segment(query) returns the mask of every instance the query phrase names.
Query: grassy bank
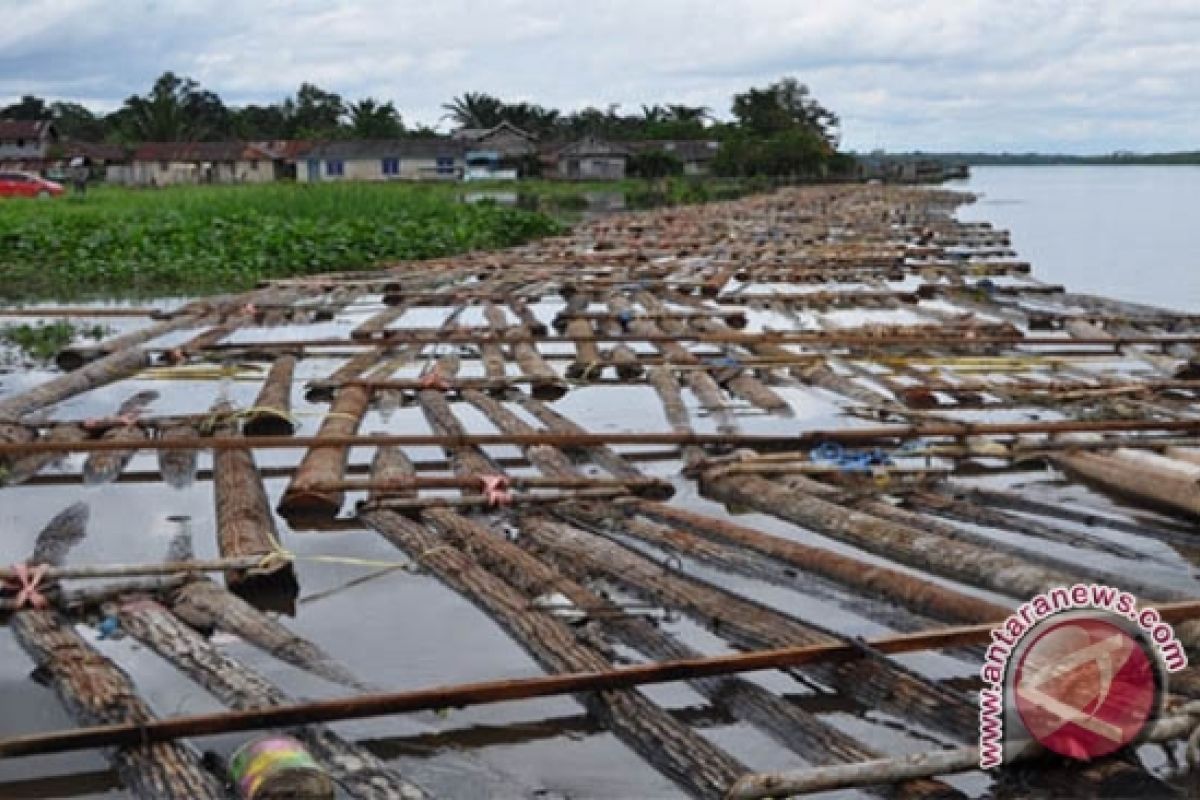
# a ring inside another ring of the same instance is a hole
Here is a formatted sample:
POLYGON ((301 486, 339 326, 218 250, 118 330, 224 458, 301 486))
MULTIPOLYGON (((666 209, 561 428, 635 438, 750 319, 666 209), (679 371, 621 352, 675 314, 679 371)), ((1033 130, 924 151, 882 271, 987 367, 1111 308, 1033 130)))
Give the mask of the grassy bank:
POLYGON ((157 190, 132 190, 103 187, 89 193, 85 199, 66 198, 49 201, 0 200, 0 298, 8 300, 193 293, 237 290, 250 287, 259 279, 365 267, 393 260, 435 257, 469 250, 509 246, 558 231, 561 225, 546 215, 487 204, 468 205, 456 202, 457 187, 414 185, 328 184, 313 186, 279 184, 266 186, 185 187, 157 190))

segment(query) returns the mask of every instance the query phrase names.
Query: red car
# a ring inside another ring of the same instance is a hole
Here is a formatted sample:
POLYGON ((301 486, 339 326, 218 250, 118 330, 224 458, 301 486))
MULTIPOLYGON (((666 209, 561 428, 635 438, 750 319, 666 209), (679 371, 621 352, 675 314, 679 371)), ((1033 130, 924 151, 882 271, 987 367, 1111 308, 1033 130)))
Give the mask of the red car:
POLYGON ((44 198, 55 197, 63 194, 64 188, 59 184, 42 178, 33 174, 21 172, 0 172, 0 197, 15 197, 44 198))

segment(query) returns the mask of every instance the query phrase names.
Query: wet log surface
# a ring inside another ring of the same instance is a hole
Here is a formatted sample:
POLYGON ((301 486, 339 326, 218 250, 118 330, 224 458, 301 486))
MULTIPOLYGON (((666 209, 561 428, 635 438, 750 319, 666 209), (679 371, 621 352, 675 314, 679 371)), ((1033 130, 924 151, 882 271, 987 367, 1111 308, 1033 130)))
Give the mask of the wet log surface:
POLYGON ((291 417, 291 398, 293 375, 296 362, 295 355, 282 355, 274 361, 261 389, 244 424, 244 430, 247 435, 274 435, 287 436, 293 434, 294 426, 291 417))
MULTIPOLYGON (((578 528, 554 522, 543 517, 526 514, 521 517, 521 531, 562 569, 586 574, 601 574, 651 602, 660 602, 681 611, 736 646, 751 649, 838 641, 836 634, 691 577, 681 576, 614 542, 578 528)), ((931 684, 877 653, 852 663, 805 668, 808 673, 867 707, 876 707, 944 734, 954 741, 967 741, 977 732, 978 711, 965 696, 931 684)))
MULTIPOLYGON (((364 521, 420 564, 423 568, 487 613, 549 671, 602 670, 612 666, 604 656, 579 641, 570 626, 547 616, 529 612, 527 597, 480 566, 476 560, 432 534, 424 525, 383 509, 364 513, 364 521)), ((606 691, 579 698, 582 703, 625 743, 692 795, 703 798, 721 798, 747 768, 674 719, 638 691, 606 691)), ((446 511, 434 511, 436 515, 453 514, 446 511)))
MULTIPOLYGON (((148 600, 124 605, 115 610, 124 630, 158 654, 229 707, 240 710, 246 710, 289 704, 292 699, 261 675, 226 655, 182 622, 163 606, 148 600)), ((416 800, 427 796, 422 790, 400 776, 368 751, 323 726, 303 726, 290 729, 284 732, 299 739, 342 789, 363 800, 416 800)))
MULTIPOLYGON (((16 640, 34 661, 71 715, 82 725, 150 721, 155 716, 138 694, 130 676, 86 643, 67 620, 55 611, 23 611, 13 616, 10 625, 16 640)), ((184 743, 159 743, 116 749, 109 757, 124 786, 133 796, 149 800, 222 800, 227 795, 218 781, 201 766, 199 754, 184 743)))

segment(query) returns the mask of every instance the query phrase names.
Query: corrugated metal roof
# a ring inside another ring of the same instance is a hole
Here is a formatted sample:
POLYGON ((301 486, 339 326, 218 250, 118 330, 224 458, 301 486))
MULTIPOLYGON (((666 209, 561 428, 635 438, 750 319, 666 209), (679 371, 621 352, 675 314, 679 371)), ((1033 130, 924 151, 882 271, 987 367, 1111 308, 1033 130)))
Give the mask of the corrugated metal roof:
POLYGON ((305 158, 353 160, 358 159, 463 157, 467 149, 471 149, 471 143, 443 137, 385 140, 344 140, 319 143, 298 157, 305 158))
POLYGON ((56 133, 51 122, 47 121, 19 120, 0 120, 0 139, 14 139, 39 138, 44 130, 48 130, 52 138, 56 137, 56 133))
POLYGON ((255 146, 242 142, 146 142, 138 146, 132 158, 136 161, 161 161, 206 162, 250 160, 272 160, 271 154, 255 146))

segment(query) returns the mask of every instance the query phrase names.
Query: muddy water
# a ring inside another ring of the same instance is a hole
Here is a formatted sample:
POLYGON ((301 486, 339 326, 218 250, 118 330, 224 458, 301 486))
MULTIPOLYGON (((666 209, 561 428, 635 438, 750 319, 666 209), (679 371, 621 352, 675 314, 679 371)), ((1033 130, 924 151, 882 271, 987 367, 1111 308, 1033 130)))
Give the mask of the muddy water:
MULTIPOLYGON (((295 532, 279 519, 284 547, 296 554, 301 596, 297 615, 286 624, 331 651, 363 679, 386 691, 542 673, 538 666, 483 614, 430 577, 397 569, 349 586, 366 575, 407 563, 407 559, 374 532, 352 529, 329 532, 295 532), (342 556, 372 562, 368 567, 320 560, 342 556)), ((368 745, 407 776, 443 797, 674 798, 680 791, 615 739, 588 722, 576 700, 564 697, 339 724, 337 730, 368 745)), ((97 486, 35 484, 0 490, 0 558, 9 563, 26 558, 41 527, 64 506, 81 499, 91 508, 89 535, 69 556, 74 564, 143 563, 162 559, 182 516, 189 520, 198 557, 216 556, 212 487, 205 481, 177 490, 152 482, 97 486)), ((869 636, 920 626, 920 621, 811 577, 799 576, 794 587, 771 586, 722 574, 685 559, 681 569, 843 634, 869 636)), ((148 414, 204 413, 220 394, 241 408, 250 405, 259 387, 254 380, 137 380, 89 392, 50 410, 53 419, 78 419, 109 414, 130 394, 144 389, 159 392, 148 414)), ((0 797, 120 797, 111 774, 96 753, 0 761, 0 797)), ((4 627, 0 637, 0 736, 72 726, 52 694, 29 678, 31 664, 4 627)), ((576 388, 554 406, 592 432, 667 430, 661 406, 648 386, 576 388)), ((100 641, 93 625, 79 625, 80 633, 133 675, 144 696, 161 716, 219 710, 215 700, 129 640, 100 641)), ((755 770, 800 767, 804 762, 749 727, 712 714, 700 696, 681 684, 646 688, 648 696, 702 722, 702 732, 755 770)), ((777 387, 796 413, 786 421, 738 407, 735 417, 746 432, 783 432, 873 423, 849 415, 836 395, 795 384, 777 387)), ((926 749, 939 738, 876 711, 835 705, 826 720, 882 750, 899 753, 926 749)), ((341 689, 283 664, 229 636, 217 640, 232 656, 261 672, 297 698, 336 697, 341 689)), ((1166 586, 1196 591, 1191 564, 1165 544, 1106 530, 1104 534, 1153 558, 1137 568, 1166 586)), ((343 336, 382 306, 366 301, 352 307, 328 324, 240 331, 232 341, 247 342, 343 336)), ((1101 508, 1128 518, 1131 513, 1074 485, 1065 491, 1048 472, 989 479, 1035 496, 1101 508)), ((814 543, 875 562, 881 559, 772 518, 752 513, 736 520, 799 541, 814 543)), ((905 656, 903 662, 934 679, 965 678, 978 669, 971 661, 933 653, 905 656)), ((417 408, 372 409, 362 431, 429 432, 417 408)), ((662 626, 704 653, 725 652, 725 643, 693 623, 669 617, 662 626)), ((828 700, 783 673, 750 676, 774 690, 828 706, 828 700)), ((676 504, 721 517, 727 510, 697 496, 692 485, 679 479, 676 504)), ((830 323, 903 322, 909 312, 828 313, 830 323)), ((326 406, 308 404, 298 390, 292 400, 304 435, 314 433, 326 406)), ((417 309, 394 323, 397 328, 439 325, 446 309, 417 309)), ((48 377, 45 372, 0 375, 0 394, 11 394, 48 377)), ((332 358, 301 361, 296 381, 325 376, 340 362, 332 358)), ((1106 570, 1129 568, 1115 558, 1065 549, 1060 554, 1106 570)), ((255 455, 261 467, 295 464, 302 450, 263 450, 255 455)), ((494 432, 486 418, 468 406, 454 406, 469 431, 494 432)), ((227 756, 244 736, 204 738, 200 745, 227 756)), ((776 314, 752 311, 750 330, 790 325, 776 314)), ((668 459, 644 465, 648 473, 675 479, 681 464, 668 459)), ((715 424, 685 392, 698 431, 715 431, 715 424)), ((982 529, 983 534, 1041 550, 1052 547, 999 531, 982 529)), ((986 790, 982 776, 966 776, 950 781, 973 795, 986 790)), ((78 475, 83 456, 68 457, 48 474, 78 475)), ((154 471, 154 454, 138 454, 126 472, 154 471)), ((561 304, 545 303, 533 307, 539 318, 549 323, 561 304)), ((273 504, 285 489, 286 479, 271 479, 266 485, 273 504)), ((416 461, 442 457, 434 448, 410 448, 416 461)), ((180 331, 154 344, 183 342, 197 331, 180 331)), ((358 448, 351 461, 364 466, 372 456, 371 448, 358 448)), ((519 455, 514 448, 489 448, 495 456, 519 455)), ((397 373, 408 378, 418 373, 419 362, 397 373)), ((473 309, 464 314, 463 324, 479 324, 473 309)), ((639 548, 661 561, 665 554, 639 544, 639 548)), ((211 466, 208 454, 200 455, 201 470, 211 466)), ((481 374, 469 361, 463 374, 481 374)))

